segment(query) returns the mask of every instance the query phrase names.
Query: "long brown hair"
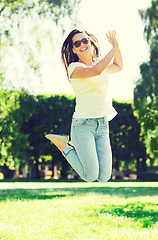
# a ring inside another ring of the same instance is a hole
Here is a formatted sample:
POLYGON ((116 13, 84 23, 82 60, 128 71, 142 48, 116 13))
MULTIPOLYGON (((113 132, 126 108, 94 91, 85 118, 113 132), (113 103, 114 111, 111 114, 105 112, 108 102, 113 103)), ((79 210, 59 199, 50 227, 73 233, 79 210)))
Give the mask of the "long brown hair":
POLYGON ((73 49, 73 44, 72 39, 74 36, 75 35, 79 33, 86 33, 90 38, 91 44, 93 45, 94 49, 92 58, 93 62, 94 62, 100 59, 100 49, 97 38, 92 34, 87 32, 88 31, 83 30, 83 31, 76 29, 75 29, 71 31, 68 36, 65 40, 62 46, 61 53, 62 61, 64 64, 67 74, 68 76, 68 72, 67 70, 70 63, 74 62, 78 62, 79 59, 77 55, 73 52, 72 47, 73 49))

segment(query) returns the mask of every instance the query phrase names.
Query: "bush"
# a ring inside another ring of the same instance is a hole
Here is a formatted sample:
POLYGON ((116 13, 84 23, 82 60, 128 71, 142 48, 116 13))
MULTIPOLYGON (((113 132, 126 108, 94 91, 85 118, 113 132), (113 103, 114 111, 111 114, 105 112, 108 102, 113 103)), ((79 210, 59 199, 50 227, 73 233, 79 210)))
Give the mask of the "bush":
POLYGON ((0 180, 3 180, 4 179, 4 175, 1 171, 0 173, 0 180))
POLYGON ((158 181, 158 172, 156 171, 149 171, 145 172, 141 172, 139 175, 139 180, 144 181, 158 181))

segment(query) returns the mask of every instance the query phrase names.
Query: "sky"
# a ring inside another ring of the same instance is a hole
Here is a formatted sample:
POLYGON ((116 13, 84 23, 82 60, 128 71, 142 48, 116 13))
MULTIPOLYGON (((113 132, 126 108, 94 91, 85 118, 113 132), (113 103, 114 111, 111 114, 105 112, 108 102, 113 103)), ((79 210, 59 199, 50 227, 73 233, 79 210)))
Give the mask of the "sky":
POLYGON ((123 58, 123 71, 119 73, 110 76, 111 88, 112 94, 115 99, 127 100, 133 98, 133 91, 135 84, 136 80, 140 78, 139 65, 143 62, 149 60, 149 50, 143 34, 144 24, 141 19, 138 13, 138 9, 143 9, 147 6, 150 6, 151 1, 145 0, 132 1, 122 0, 109 0, 111 1, 103 0, 89 0, 84 2, 80 17, 85 25, 86 29, 87 29, 95 34, 100 42, 101 48, 106 53, 112 47, 107 41, 105 34, 108 30, 112 30, 115 29, 117 33, 117 38, 119 43, 123 58))
MULTIPOLYGON (((149 60, 149 49, 143 34, 144 24, 140 17, 138 13, 138 9, 144 9, 148 6, 150 6, 150 0, 139 0, 135 1, 119 0, 82 0, 82 2, 79 6, 77 10, 77 17, 79 21, 76 24, 76 28, 84 29, 94 34, 98 39, 100 45, 102 56, 106 55, 106 53, 111 49, 111 45, 108 42, 106 36, 106 32, 116 29, 116 33, 123 59, 123 68, 122 72, 110 75, 109 76, 110 83, 111 87, 112 97, 117 100, 131 100, 133 97, 133 90, 136 82, 140 77, 139 66, 141 63, 149 60)), ((70 83, 66 78, 65 69, 60 63, 60 49, 58 49, 56 54, 58 55, 59 59, 58 58, 55 64, 55 68, 48 67, 47 72, 44 77, 44 84, 43 91, 46 92, 60 93, 73 94, 73 90, 70 83)), ((70 30, 66 28, 65 37, 69 34, 70 30)))

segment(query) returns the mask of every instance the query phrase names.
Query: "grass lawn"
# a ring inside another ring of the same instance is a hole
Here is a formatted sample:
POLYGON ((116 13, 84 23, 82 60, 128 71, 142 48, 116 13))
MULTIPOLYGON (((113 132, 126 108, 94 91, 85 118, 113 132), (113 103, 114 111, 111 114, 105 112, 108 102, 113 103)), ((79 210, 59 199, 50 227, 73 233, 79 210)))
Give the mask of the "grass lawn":
POLYGON ((99 183, 95 182, 91 183, 81 182, 64 182, 48 181, 46 182, 0 182, 0 240, 63 240, 91 240, 95 239, 100 240, 122 240, 126 239, 135 240, 139 239, 146 240, 152 239, 154 240, 158 239, 158 207, 157 203, 158 185, 156 182, 117 182, 99 183))

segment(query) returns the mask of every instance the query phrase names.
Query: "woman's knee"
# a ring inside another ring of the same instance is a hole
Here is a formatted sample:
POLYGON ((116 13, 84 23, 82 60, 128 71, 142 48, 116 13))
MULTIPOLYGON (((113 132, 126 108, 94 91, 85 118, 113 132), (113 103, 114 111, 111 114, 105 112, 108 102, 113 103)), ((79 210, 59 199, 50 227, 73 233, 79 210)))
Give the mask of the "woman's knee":
POLYGON ((86 176, 84 178, 85 181, 90 182, 96 181, 98 178, 99 173, 96 171, 94 172, 93 172, 86 174, 86 176))
POLYGON ((111 178, 111 172, 110 174, 102 176, 99 176, 97 180, 100 182, 108 182, 111 178))

